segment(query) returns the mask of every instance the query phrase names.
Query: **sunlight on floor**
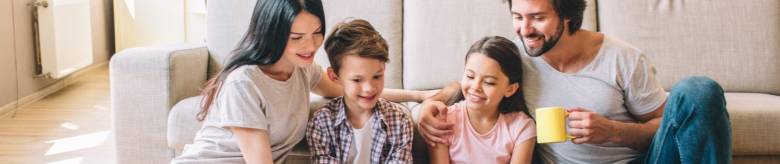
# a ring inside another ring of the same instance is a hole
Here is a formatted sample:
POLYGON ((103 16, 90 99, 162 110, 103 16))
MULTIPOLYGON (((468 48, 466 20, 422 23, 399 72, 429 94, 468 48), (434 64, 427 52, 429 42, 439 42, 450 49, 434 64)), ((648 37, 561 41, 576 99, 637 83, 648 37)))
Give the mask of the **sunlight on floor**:
POLYGON ((52 162, 46 163, 49 164, 81 164, 84 158, 85 157, 75 157, 77 158, 72 158, 64 160, 52 162))
POLYGON ((96 109, 104 110, 108 110, 109 108, 105 106, 101 105, 94 105, 93 107, 96 109))
POLYGON ((46 152, 45 156, 84 149, 98 146, 104 143, 109 135, 110 131, 103 131, 100 132, 88 134, 72 137, 54 140, 48 141, 45 143, 53 143, 52 147, 46 152))
POLYGON ((66 123, 62 123, 61 126, 61 127, 71 130, 78 130, 79 128, 79 126, 73 123, 69 122, 64 122, 66 123))
POLYGON ((14 117, 0 118, 0 164, 106 164, 117 163, 114 135, 111 131, 112 127, 109 90, 108 66, 104 65, 94 69, 78 78, 70 85, 37 101, 18 109, 14 117))

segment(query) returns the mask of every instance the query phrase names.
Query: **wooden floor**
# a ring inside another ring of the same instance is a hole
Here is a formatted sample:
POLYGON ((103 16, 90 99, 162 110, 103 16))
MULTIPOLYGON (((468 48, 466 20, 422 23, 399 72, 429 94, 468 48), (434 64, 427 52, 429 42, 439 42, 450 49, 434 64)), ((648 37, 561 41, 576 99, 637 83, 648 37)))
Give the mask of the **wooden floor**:
POLYGON ((55 164, 66 163, 115 163, 115 153, 113 135, 111 129, 111 115, 109 93, 108 66, 103 66, 87 73, 65 88, 48 96, 41 100, 20 108, 11 118, 0 118, 0 163, 24 164, 35 163, 51 163, 55 164))

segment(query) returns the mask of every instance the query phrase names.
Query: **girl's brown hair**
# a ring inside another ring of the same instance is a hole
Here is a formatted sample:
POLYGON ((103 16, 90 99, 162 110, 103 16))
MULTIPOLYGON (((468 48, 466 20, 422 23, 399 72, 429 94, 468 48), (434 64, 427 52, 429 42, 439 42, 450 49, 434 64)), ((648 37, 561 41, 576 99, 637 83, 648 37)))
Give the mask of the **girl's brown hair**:
MULTIPOLYGON (((480 39, 471 46, 466 55, 466 61, 472 55, 476 53, 482 54, 496 61, 500 65, 502 72, 509 78, 509 84, 516 84, 521 85, 523 74, 521 58, 517 45, 505 38, 500 36, 491 36, 480 39)), ((519 90, 512 95, 513 96, 503 98, 499 104, 499 113, 522 112, 529 116, 531 116, 525 102, 522 92, 519 90)))

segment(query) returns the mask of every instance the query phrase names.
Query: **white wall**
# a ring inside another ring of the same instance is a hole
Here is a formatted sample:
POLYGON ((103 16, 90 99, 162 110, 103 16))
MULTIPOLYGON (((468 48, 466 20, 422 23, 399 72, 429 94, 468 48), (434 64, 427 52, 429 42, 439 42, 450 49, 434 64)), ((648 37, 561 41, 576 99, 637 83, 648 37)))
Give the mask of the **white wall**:
MULTIPOLYGON (((33 77, 35 73, 35 65, 33 37, 32 7, 28 5, 31 0, 0 0, 0 106, 6 105, 18 99, 32 94, 58 81, 55 79, 38 79, 33 77)), ((91 8, 92 40, 93 56, 92 56, 94 63, 105 63, 113 52, 113 45, 111 5, 111 1, 103 0, 90 0, 91 8)))
POLYGON ((205 43, 206 21, 206 13, 205 0, 186 0, 185 3, 186 3, 185 24, 186 31, 185 32, 186 37, 185 41, 188 43, 205 43))
POLYGON ((127 48, 146 46, 180 43, 184 42, 186 38, 185 33, 185 1, 177 0, 114 0, 114 12, 116 53, 127 48))
MULTIPOLYGON (((13 16, 12 7, 13 9, 12 1, 0 1, 0 108, 8 103, 18 99, 17 94, 18 92, 16 62, 15 52, 13 16)), ((0 115, 4 112, 0 109, 0 115)))

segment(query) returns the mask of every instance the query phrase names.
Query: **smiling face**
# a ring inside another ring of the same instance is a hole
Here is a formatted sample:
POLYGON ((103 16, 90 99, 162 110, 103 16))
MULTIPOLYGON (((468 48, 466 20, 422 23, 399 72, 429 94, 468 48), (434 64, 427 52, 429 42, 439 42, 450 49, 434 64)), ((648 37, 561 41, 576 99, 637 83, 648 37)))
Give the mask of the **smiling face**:
POLYGON ((385 62, 379 60, 366 57, 362 57, 352 54, 354 55, 344 55, 341 59, 342 65, 338 73, 333 72, 333 70, 329 68, 329 76, 337 80, 344 90, 344 95, 347 106, 350 110, 366 110, 374 108, 378 100, 379 96, 382 92, 384 87, 384 78, 385 62))
POLYGON ((564 33, 565 25, 568 20, 562 20, 553 8, 550 0, 512 0, 511 12, 513 17, 513 26, 516 33, 523 43, 524 49, 529 56, 538 57, 551 50, 560 40, 564 33))
POLYGON ((509 79, 502 71, 498 62, 480 53, 471 53, 467 59, 463 76, 461 82, 461 89, 467 103, 467 108, 473 110, 498 110, 499 104, 504 97, 508 97, 514 94, 518 88, 518 84, 509 84, 509 79))
POLYGON ((314 55, 318 47, 322 46, 323 36, 322 26, 318 17, 306 11, 301 11, 295 18, 293 22, 287 44, 282 57, 283 61, 288 62, 299 67, 304 67, 313 63, 314 55))

